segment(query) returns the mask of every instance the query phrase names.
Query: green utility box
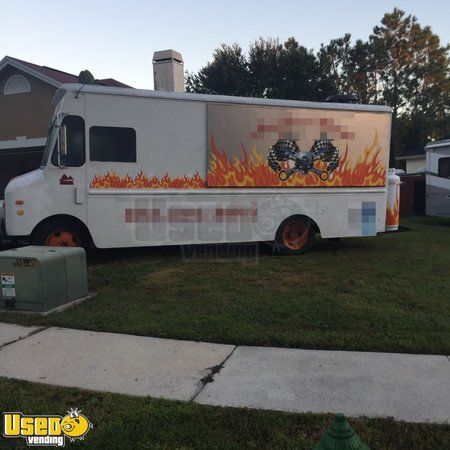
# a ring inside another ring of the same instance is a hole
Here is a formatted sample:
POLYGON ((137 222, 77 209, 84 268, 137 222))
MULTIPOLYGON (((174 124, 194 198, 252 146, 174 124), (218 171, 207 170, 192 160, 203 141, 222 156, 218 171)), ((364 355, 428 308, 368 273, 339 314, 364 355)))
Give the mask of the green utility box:
POLYGON ((29 246, 0 252, 0 270, 1 284, 0 309, 41 312, 45 312, 64 304, 88 296, 87 272, 85 251, 81 248, 75 247, 53 247, 29 246))

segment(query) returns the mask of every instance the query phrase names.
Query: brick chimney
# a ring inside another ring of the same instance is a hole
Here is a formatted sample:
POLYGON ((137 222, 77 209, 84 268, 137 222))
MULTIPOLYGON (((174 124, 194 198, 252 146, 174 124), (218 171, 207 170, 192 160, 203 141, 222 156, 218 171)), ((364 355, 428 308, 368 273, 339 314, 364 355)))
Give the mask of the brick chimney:
POLYGON ((158 51, 154 53, 153 58, 154 86, 155 91, 156 90, 178 92, 184 92, 184 65, 182 56, 179 52, 169 49, 171 50, 158 51))

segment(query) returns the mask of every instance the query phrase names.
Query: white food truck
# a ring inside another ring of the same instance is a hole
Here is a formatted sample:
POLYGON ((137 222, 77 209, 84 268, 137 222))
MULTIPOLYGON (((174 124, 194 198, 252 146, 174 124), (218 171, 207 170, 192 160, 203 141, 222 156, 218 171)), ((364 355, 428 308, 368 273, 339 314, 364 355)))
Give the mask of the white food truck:
POLYGON ((322 103, 232 97, 67 84, 56 91, 55 107, 41 168, 11 180, 5 191, 5 223, 7 235, 13 238, 25 238, 39 245, 85 246, 94 245, 99 248, 266 241, 275 243, 280 252, 286 254, 302 253, 310 247, 316 232, 325 238, 372 236, 385 231, 387 219, 397 213, 387 205, 389 147, 392 109, 382 106, 322 103))
POLYGON ((426 214, 432 216, 439 216, 450 217, 450 140, 444 140, 431 142, 425 147, 426 153, 426 214))

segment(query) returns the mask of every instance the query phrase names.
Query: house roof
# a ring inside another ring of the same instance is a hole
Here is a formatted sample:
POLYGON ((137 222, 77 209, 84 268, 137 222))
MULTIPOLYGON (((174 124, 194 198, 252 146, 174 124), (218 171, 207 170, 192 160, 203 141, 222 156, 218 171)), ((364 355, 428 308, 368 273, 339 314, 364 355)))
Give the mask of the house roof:
MULTIPOLYGON (((18 69, 26 72, 48 83, 57 87, 65 83, 78 83, 78 76, 60 70, 45 66, 42 66, 15 58, 6 55, 0 62, 0 71, 5 67, 9 65, 18 69)), ((112 78, 95 80, 97 85, 116 87, 125 87, 129 88, 131 87, 112 78)))
POLYGON ((400 150, 400 153, 396 159, 409 159, 406 157, 416 157, 425 156, 425 152, 424 148, 420 146, 421 147, 407 147, 400 150))
POLYGON ((98 85, 114 87, 130 88, 131 87, 121 82, 111 78, 107 78, 105 79, 97 79, 96 82, 98 85))
POLYGON ((421 159, 426 157, 426 156, 425 152, 421 152, 423 153, 419 153, 410 155, 404 155, 395 157, 396 160, 408 160, 421 159))

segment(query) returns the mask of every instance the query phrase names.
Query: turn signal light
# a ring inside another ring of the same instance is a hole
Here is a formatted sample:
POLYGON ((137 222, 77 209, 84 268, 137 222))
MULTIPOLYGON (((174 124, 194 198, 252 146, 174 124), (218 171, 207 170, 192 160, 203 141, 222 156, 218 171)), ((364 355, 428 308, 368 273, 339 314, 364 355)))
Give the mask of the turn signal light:
POLYGON ((24 203, 24 201, 22 200, 16 200, 15 203, 17 205, 23 205, 24 203))

